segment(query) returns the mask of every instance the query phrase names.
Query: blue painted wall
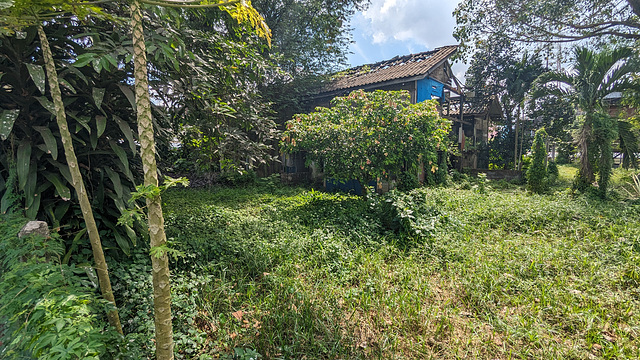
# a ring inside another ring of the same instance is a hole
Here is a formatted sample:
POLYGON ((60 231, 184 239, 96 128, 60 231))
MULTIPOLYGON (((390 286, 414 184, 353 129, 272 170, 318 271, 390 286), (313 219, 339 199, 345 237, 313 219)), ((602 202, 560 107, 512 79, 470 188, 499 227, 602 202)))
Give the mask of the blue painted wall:
POLYGON ((439 97, 441 102, 444 101, 444 84, 438 81, 431 78, 426 78, 421 80, 417 81, 417 92, 416 101, 421 102, 432 99, 434 97, 439 97))
MULTIPOLYGON (((331 178, 326 178, 325 188, 327 192, 336 192, 340 191, 361 196, 363 194, 363 190, 361 185, 359 181, 355 180, 343 181, 342 182, 331 178)), ((376 188, 376 180, 371 180, 367 186, 376 188)))

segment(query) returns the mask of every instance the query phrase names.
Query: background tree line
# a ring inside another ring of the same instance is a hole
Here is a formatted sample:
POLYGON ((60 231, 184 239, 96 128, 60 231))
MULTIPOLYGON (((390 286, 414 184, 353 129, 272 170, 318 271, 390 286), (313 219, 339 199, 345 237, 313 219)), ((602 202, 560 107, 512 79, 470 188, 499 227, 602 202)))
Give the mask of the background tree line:
POLYGON ((614 150, 622 156, 622 167, 636 167, 640 124, 635 117, 624 114, 608 114, 603 99, 613 93, 623 93, 625 104, 637 104, 639 83, 637 79, 638 43, 640 36, 640 7, 637 1, 620 1, 578 0, 566 2, 517 0, 462 1, 454 12, 458 24, 454 34, 463 47, 463 56, 472 59, 467 74, 467 85, 477 96, 470 101, 483 102, 488 96, 497 95, 505 116, 504 122, 495 127, 495 135, 488 144, 485 154, 486 164, 498 168, 522 168, 522 156, 530 147, 533 131, 543 128, 557 147, 558 160, 566 162, 576 154, 580 159, 580 169, 574 187, 585 191, 596 179, 603 195, 605 194, 614 150))

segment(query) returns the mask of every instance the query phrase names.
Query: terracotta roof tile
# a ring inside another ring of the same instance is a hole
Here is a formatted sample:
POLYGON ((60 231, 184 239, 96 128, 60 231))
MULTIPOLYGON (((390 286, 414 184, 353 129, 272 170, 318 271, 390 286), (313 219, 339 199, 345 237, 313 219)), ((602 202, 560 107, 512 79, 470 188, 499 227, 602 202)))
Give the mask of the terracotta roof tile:
POLYGON ((346 70, 340 77, 326 85, 320 92, 327 92, 352 88, 359 88, 368 85, 418 76, 428 74, 434 67, 454 54, 457 51, 458 45, 445 46, 429 51, 403 56, 397 56, 392 59, 383 61, 373 64, 363 65, 346 70))

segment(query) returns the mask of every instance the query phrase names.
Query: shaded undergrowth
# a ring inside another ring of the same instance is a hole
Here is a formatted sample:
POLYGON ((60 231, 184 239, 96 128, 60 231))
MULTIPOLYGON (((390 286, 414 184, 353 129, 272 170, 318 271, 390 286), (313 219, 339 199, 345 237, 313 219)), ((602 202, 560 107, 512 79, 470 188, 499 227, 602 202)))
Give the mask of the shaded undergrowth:
MULTIPOLYGON (((173 262, 176 345, 179 358, 215 358, 228 355, 235 348, 254 349, 266 359, 449 358, 637 358, 640 326, 640 206, 631 202, 598 200, 586 196, 572 197, 561 192, 554 195, 528 195, 517 187, 499 191, 492 190, 420 189, 390 196, 365 198, 323 193, 302 189, 258 186, 241 189, 175 190, 164 195, 167 232, 173 247, 185 254, 173 262)), ((145 334, 152 318, 142 299, 150 298, 149 279, 136 279, 130 263, 113 269, 120 297, 126 299, 122 315, 131 319, 128 330, 145 334)), ((132 265, 145 267, 146 256, 140 256, 132 265)))

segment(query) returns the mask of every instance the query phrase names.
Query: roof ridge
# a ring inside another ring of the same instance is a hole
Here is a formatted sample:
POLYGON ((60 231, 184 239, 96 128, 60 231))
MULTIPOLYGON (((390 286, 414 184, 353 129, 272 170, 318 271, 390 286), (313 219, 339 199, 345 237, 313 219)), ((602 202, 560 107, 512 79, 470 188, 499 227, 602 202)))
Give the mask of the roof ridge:
POLYGON ((329 83, 324 86, 324 89, 318 92, 321 93, 338 90, 356 88, 397 79, 408 78, 427 74, 436 66, 446 60, 456 52, 459 46, 457 45, 446 45, 430 50, 422 52, 400 56, 396 56, 390 59, 350 68, 334 74, 334 79, 329 83))
POLYGON ((382 60, 374 63, 364 64, 349 68, 337 73, 344 72, 348 72, 351 70, 355 70, 360 69, 366 67, 372 68, 377 65, 381 65, 393 61, 397 61, 401 59, 407 58, 409 59, 420 55, 433 54, 437 53, 443 49, 448 48, 458 48, 460 45, 446 45, 438 47, 431 50, 405 55, 397 55, 390 59, 382 60))

